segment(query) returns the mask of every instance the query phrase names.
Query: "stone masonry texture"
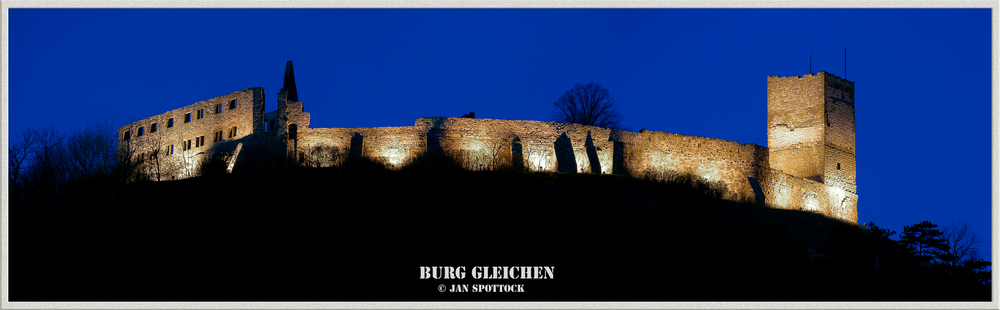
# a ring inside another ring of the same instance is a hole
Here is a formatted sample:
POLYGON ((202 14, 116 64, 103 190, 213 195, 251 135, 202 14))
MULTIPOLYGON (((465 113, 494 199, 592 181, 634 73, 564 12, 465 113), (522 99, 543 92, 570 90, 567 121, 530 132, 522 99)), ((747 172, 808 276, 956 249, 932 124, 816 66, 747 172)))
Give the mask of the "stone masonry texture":
POLYGON ((855 152, 854 83, 825 72, 789 77, 767 77, 768 147, 717 139, 643 130, 637 133, 569 123, 471 118, 429 117, 417 119, 413 126, 361 128, 310 128, 310 115, 295 95, 294 75, 290 60, 286 66, 284 86, 277 96, 277 111, 264 113, 264 92, 262 88, 250 88, 199 102, 123 126, 118 131, 120 147, 134 147, 138 156, 147 156, 156 148, 160 149, 160 165, 155 170, 166 180, 189 177, 197 174, 198 163, 212 154, 222 154, 238 168, 261 165, 255 152, 273 148, 283 158, 293 158, 320 165, 333 164, 333 157, 317 157, 318 151, 366 157, 392 168, 401 167, 426 152, 439 150, 455 156, 469 170, 489 170, 512 166, 532 171, 605 174, 620 173, 664 179, 687 175, 699 178, 723 190, 725 198, 746 201, 763 200, 769 207, 809 211, 852 222, 857 222, 857 197, 855 152), (757 179, 764 197, 757 197, 747 177, 757 179), (242 145, 242 152, 235 152, 237 145, 242 145), (149 132, 155 122, 157 132, 149 132), (166 126, 172 117, 174 126, 166 126), (184 122, 189 112, 192 120, 184 122), (144 135, 136 135, 141 127, 144 135))

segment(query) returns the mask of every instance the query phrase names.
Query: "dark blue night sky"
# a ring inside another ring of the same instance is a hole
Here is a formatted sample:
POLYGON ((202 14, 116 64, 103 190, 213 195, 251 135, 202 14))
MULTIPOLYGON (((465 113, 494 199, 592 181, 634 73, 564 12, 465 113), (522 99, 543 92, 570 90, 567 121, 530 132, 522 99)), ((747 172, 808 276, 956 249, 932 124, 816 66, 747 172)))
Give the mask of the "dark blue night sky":
POLYGON ((478 118, 551 120, 551 103, 576 83, 596 82, 608 88, 618 104, 626 127, 717 138, 766 146, 767 77, 809 74, 811 49, 813 71, 826 71, 856 82, 856 109, 859 221, 899 231, 904 227, 927 219, 940 225, 968 221, 985 240, 991 237, 991 11, 987 9, 9 9, 9 34, 9 138, 17 137, 27 128, 54 128, 68 134, 88 124, 107 121, 119 125, 253 86, 265 88, 268 112, 274 110, 286 60, 294 61, 299 98, 312 115, 312 127, 356 127, 411 126, 419 116, 459 116, 473 110, 478 118))

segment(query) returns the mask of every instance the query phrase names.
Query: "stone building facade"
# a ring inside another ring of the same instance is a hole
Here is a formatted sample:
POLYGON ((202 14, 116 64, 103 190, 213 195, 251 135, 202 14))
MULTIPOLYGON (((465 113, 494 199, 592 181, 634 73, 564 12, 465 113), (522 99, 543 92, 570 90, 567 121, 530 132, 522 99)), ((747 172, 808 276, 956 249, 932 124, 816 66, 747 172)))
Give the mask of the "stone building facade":
POLYGON ((716 139, 642 130, 638 132, 618 131, 598 127, 554 122, 437 117, 418 118, 413 126, 358 128, 310 128, 310 115, 298 99, 292 62, 287 61, 284 84, 277 97, 277 110, 266 114, 263 88, 250 88, 207 100, 138 121, 118 129, 121 145, 135 145, 137 154, 145 156, 155 153, 159 162, 154 172, 166 180, 196 176, 198 164, 214 154, 223 154, 231 171, 266 149, 277 149, 280 156, 271 158, 279 167, 287 157, 317 165, 333 165, 338 160, 330 154, 367 157, 391 167, 401 167, 425 152, 439 150, 455 155, 467 169, 487 170, 510 166, 536 171, 576 173, 649 175, 662 179, 686 174, 699 177, 723 189, 727 198, 737 200, 758 200, 773 208, 805 210, 852 222, 857 222, 857 203, 855 153, 854 83, 825 72, 789 77, 768 77, 768 147, 716 139))

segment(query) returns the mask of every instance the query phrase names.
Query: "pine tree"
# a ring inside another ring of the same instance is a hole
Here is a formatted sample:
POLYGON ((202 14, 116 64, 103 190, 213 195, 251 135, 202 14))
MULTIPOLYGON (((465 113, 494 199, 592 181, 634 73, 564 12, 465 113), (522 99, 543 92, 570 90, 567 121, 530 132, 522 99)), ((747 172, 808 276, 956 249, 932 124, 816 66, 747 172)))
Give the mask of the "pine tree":
POLYGON ((907 247, 920 262, 923 266, 929 266, 947 260, 949 247, 946 240, 936 224, 926 221, 924 221, 917 224, 905 226, 901 235, 899 243, 907 247))

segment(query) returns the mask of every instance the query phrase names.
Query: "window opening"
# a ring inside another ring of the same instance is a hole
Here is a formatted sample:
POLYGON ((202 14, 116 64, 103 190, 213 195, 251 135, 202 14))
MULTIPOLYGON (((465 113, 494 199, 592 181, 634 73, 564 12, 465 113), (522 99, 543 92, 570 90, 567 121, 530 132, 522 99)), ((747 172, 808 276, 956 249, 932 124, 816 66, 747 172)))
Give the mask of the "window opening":
POLYGON ((168 121, 167 126, 169 128, 173 127, 174 122, 174 118, 170 118, 168 121))
POLYGON ((216 104, 215 107, 215 113, 221 113, 221 104, 216 104))
POLYGON ((184 122, 187 123, 191 121, 191 113, 187 113, 186 115, 185 113, 185 117, 184 122))
POLYGON ((157 123, 155 123, 151 124, 150 134, 151 133, 155 133, 157 130, 157 123))
POLYGON ((235 109, 236 107, 236 99, 231 99, 229 103, 229 109, 235 109))
POLYGON ((144 134, 144 127, 140 127, 138 131, 137 136, 143 136, 144 134))

